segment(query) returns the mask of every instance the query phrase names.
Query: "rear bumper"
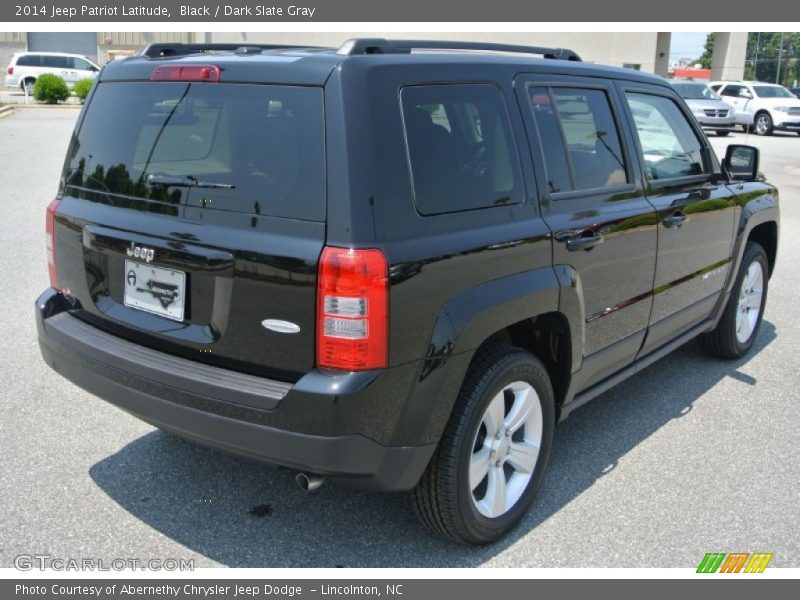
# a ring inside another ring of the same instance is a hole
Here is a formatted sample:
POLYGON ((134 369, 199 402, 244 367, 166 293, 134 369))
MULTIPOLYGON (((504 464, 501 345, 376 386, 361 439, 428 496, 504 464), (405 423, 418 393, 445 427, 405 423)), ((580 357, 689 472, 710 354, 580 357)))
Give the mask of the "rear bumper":
POLYGON ((46 362, 63 376, 84 389, 153 425, 207 446, 250 459, 329 477, 334 483, 364 489, 384 491, 406 490, 415 486, 435 450, 435 444, 400 446, 382 444, 357 431, 368 419, 354 423, 350 413, 342 406, 337 418, 326 417, 330 430, 324 435, 290 430, 291 425, 307 421, 316 422, 313 416, 335 414, 337 404, 350 405, 360 397, 368 399, 385 385, 396 386, 398 380, 389 376, 384 384, 377 373, 330 375, 315 371, 293 385, 207 366, 130 343, 82 322, 64 310, 62 296, 49 289, 37 300, 36 313, 40 349, 46 362), (309 404, 318 406, 315 414, 309 413, 309 404))

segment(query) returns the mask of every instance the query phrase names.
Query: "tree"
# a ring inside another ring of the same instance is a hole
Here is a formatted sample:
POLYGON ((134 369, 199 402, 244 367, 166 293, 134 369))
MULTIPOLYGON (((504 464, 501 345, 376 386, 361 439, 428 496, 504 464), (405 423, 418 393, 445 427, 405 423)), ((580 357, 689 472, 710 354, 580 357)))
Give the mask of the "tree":
POLYGON ((745 78, 773 83, 777 82, 791 87, 800 76, 799 68, 800 56, 800 33, 761 32, 761 33, 748 33, 748 44, 745 69, 745 78))
POLYGON ((702 55, 697 59, 696 63, 699 63, 703 69, 710 69, 711 65, 714 47, 714 33, 708 33, 704 47, 704 51, 702 55))
MULTIPOLYGON (((748 34, 744 79, 775 83, 777 78, 779 83, 791 88, 800 77, 800 33, 758 32, 748 34), (777 72, 780 63, 780 73, 777 72)), ((708 70, 711 66, 714 47, 714 33, 709 33, 706 40, 703 54, 695 61, 708 70)))

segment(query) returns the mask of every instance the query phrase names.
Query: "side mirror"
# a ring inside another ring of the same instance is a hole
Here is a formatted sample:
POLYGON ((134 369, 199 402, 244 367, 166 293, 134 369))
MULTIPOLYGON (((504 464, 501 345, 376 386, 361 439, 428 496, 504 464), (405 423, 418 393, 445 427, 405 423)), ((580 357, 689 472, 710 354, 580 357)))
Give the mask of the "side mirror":
POLYGON ((742 181, 754 181, 758 179, 759 167, 759 149, 751 146, 733 144, 727 147, 725 158, 723 162, 723 168, 731 179, 742 181))

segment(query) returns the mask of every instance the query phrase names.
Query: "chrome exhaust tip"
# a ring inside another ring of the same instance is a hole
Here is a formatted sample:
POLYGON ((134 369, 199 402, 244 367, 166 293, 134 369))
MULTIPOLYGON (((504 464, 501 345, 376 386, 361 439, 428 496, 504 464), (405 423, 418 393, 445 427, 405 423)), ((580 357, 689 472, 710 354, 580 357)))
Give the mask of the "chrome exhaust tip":
POLYGON ((311 474, 299 473, 295 476, 295 481, 301 489, 307 492, 313 492, 318 490, 325 482, 325 478, 321 476, 311 474))

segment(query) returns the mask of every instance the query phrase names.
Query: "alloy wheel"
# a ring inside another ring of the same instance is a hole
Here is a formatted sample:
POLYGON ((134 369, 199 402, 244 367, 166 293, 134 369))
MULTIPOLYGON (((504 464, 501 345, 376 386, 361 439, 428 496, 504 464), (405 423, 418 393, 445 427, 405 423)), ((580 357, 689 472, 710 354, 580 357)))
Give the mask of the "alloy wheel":
POLYGON ((769 116, 762 114, 757 118, 755 126, 756 133, 759 135, 766 135, 769 130, 769 116))
POLYGON ((538 458, 542 440, 543 424, 542 408, 538 394, 530 384, 518 380, 506 386, 492 398, 476 431, 469 467, 469 484, 475 508, 485 517, 497 518, 512 509, 522 496, 531 480, 538 458))
POLYGON ((748 268, 741 285, 737 307, 736 322, 736 336, 739 343, 744 344, 750 339, 756 327, 760 314, 762 302, 764 279, 763 269, 759 262, 753 261, 748 268))

